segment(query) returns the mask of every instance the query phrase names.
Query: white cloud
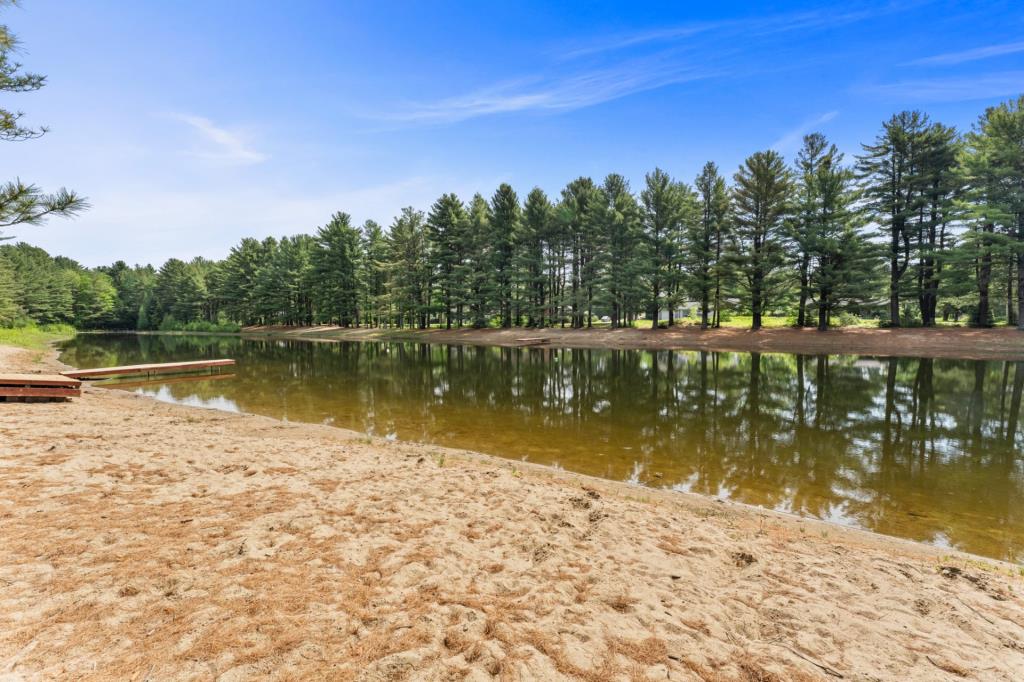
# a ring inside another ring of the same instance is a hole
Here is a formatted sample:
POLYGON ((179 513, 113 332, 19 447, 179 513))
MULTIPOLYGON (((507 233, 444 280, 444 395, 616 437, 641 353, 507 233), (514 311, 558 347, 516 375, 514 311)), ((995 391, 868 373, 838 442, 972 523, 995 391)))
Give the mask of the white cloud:
POLYGON ((211 120, 200 116, 185 114, 172 114, 171 117, 186 124, 199 134, 202 141, 207 144, 192 153, 196 156, 210 161, 232 165, 251 165, 260 163, 268 159, 267 155, 253 149, 243 133, 216 126, 211 120))
POLYGON ((816 128, 834 119, 839 115, 839 111, 830 111, 811 120, 806 121, 794 128, 786 132, 770 145, 770 148, 780 152, 787 152, 795 150, 799 145, 804 135, 815 131, 816 128))
POLYGON ((669 85, 708 78, 718 74, 709 69, 700 69, 657 58, 644 60, 637 60, 612 67, 570 73, 563 76, 550 78, 534 77, 501 83, 457 96, 439 100, 435 102, 411 105, 388 116, 393 121, 425 124, 457 122, 481 116, 519 111, 570 111, 669 85))
POLYGON ((932 66, 937 65, 952 65, 1017 53, 1024 52, 1024 42, 1009 43, 992 45, 967 50, 936 55, 907 62, 908 65, 932 66))
POLYGON ((874 94, 895 97, 893 98, 952 102, 1014 96, 1024 92, 1024 71, 1006 71, 976 76, 910 80, 867 86, 861 90, 874 94))
POLYGON ((740 36, 751 38, 798 31, 812 31, 833 28, 901 11, 930 2, 930 0, 909 0, 902 2, 894 2, 877 7, 869 7, 843 12, 837 11, 833 8, 796 13, 749 17, 731 20, 692 23, 663 28, 604 36, 570 46, 561 56, 567 60, 654 43, 674 42, 706 34, 716 34, 716 37, 734 39, 740 36))

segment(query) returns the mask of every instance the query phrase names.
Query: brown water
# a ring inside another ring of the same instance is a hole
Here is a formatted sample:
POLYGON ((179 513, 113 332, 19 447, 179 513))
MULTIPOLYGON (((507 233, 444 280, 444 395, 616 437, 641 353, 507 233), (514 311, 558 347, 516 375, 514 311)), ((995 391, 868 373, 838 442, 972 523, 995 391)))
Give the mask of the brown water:
POLYGON ((693 491, 1014 561, 1024 560, 1024 438, 1020 424, 1024 362, 667 351, 484 348, 404 343, 330 343, 171 335, 81 335, 66 345, 63 360, 79 368, 231 356, 239 362, 232 378, 167 379, 126 388, 164 400, 354 429, 380 436, 457 447, 660 488, 693 491))

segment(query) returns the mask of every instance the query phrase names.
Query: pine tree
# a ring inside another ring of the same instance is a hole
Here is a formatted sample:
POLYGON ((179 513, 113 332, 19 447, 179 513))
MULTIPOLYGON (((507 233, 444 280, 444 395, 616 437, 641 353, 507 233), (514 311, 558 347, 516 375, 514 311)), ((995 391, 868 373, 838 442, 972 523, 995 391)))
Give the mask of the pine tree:
POLYGON ((724 272, 723 251, 727 232, 730 201, 725 179, 720 176, 716 164, 708 161, 695 181, 699 214, 698 219, 691 222, 684 236, 684 255, 687 289, 699 306, 701 313, 701 329, 707 329, 709 325, 718 326, 721 303, 721 289, 724 272), (710 310, 715 312, 712 320, 710 310))
POLYGON ((929 124, 927 116, 918 111, 905 111, 895 115, 883 124, 883 128, 873 145, 862 145, 864 152, 858 159, 857 169, 864 181, 865 198, 873 219, 881 226, 886 234, 889 282, 889 324, 894 327, 901 326, 900 296, 904 287, 903 277, 912 262, 912 251, 915 232, 913 221, 920 206, 920 183, 916 177, 919 171, 924 136, 929 124))
POLYGON ((431 265, 434 273, 435 285, 440 301, 439 309, 444 318, 446 328, 451 329, 453 317, 458 318, 458 327, 462 324, 460 307, 464 287, 461 276, 466 244, 466 233, 469 220, 464 205, 455 194, 445 194, 433 204, 427 218, 427 228, 430 241, 431 265))
POLYGON ((659 168, 645 176, 646 187, 641 193, 645 239, 650 255, 646 278, 649 289, 649 316, 652 321, 652 328, 658 328, 660 311, 676 279, 677 253, 687 200, 685 188, 659 168))
POLYGON ((389 235, 390 256, 389 261, 389 285, 394 299, 399 326, 417 326, 422 329, 427 327, 429 322, 431 287, 431 275, 429 241, 423 213, 407 206, 392 224, 389 235))
POLYGON ((947 252, 951 244, 950 226, 957 218, 955 201, 961 192, 961 175, 958 171, 959 139, 955 129, 934 122, 922 134, 918 168, 914 178, 915 192, 918 196, 915 240, 917 247, 917 261, 915 265, 915 278, 918 302, 923 326, 934 326, 937 317, 938 299, 947 252))
POLYGON ((171 258, 163 264, 157 274, 153 295, 154 301, 150 312, 157 326, 163 329, 175 329, 177 323, 188 323, 201 319, 206 292, 205 285, 199 269, 176 258, 171 258))
POLYGON ((640 207, 630 190, 628 182, 619 174, 610 174, 605 179, 597 196, 599 200, 591 201, 589 221, 596 227, 599 248, 597 259, 599 301, 609 309, 612 328, 618 328, 631 322, 639 310, 644 293, 642 277, 648 268, 646 246, 644 242, 640 207))
POLYGON ((795 182, 793 207, 787 226, 789 239, 795 247, 794 258, 800 284, 797 314, 797 327, 804 327, 807 323, 807 304, 811 294, 811 274, 812 262, 824 227, 823 223, 826 218, 826 212, 820 192, 822 168, 834 164, 834 157, 839 153, 833 145, 829 145, 824 135, 816 132, 803 137, 803 145, 797 156, 795 167, 795 182))
POLYGON ((492 256, 493 246, 490 238, 492 214, 490 206, 483 196, 477 193, 469 204, 469 227, 466 256, 458 279, 465 285, 465 300, 474 328, 487 327, 490 302, 493 298, 492 256))
MULTIPOLYGON (((1024 289, 1024 96, 987 109, 967 137, 967 150, 964 161, 971 197, 975 204, 973 211, 977 237, 974 241, 981 304, 988 313, 987 286, 991 275, 992 261, 998 255, 1015 258, 1018 297, 1017 320, 1018 329, 1024 330, 1024 297, 1019 296, 1024 289)), ((982 312, 977 322, 983 324, 988 320, 982 312)))
POLYGON ((328 224, 320 228, 315 237, 316 247, 311 254, 312 278, 312 295, 317 316, 322 321, 333 323, 346 327, 359 324, 359 277, 361 248, 359 231, 351 225, 349 214, 339 212, 334 214, 328 224))
POLYGON ((74 324, 76 328, 83 329, 101 327, 110 321, 115 310, 117 293, 112 281, 106 273, 88 270, 73 270, 74 274, 73 302, 74 324))
POLYGON ((523 293, 524 300, 522 308, 526 318, 526 325, 532 327, 545 327, 545 314, 547 301, 549 294, 548 285, 549 279, 546 272, 545 243, 549 243, 554 224, 554 209, 546 194, 539 188, 535 187, 528 195, 518 233, 515 238, 515 250, 514 269, 517 274, 517 286, 523 293))
POLYGON ((264 242, 251 238, 244 238, 237 247, 232 247, 228 256, 224 261, 216 288, 216 293, 229 317, 245 325, 254 324, 260 321, 254 296, 257 273, 270 259, 270 242, 264 242))
POLYGON ((734 235, 732 256, 743 278, 751 301, 752 329, 756 331, 762 327, 762 317, 773 295, 780 292, 785 282, 778 272, 785 260, 784 243, 784 223, 789 207, 791 184, 790 174, 781 156, 776 151, 761 151, 749 156, 734 176, 733 202, 734 210, 734 235))
POLYGON ((520 229, 522 213, 518 198, 511 186, 503 183, 494 194, 491 201, 490 240, 491 244, 494 300, 501 326, 507 328, 513 325, 514 274, 514 252, 516 236, 520 229))
POLYGON ((568 184, 561 192, 561 199, 557 211, 558 218, 561 224, 567 250, 566 255, 569 268, 569 289, 564 296, 567 306, 571 311, 571 327, 582 328, 585 321, 589 327, 590 319, 589 313, 592 303, 594 268, 592 262, 597 250, 594 243, 596 239, 594 227, 588 219, 588 209, 591 201, 597 200, 597 190, 592 180, 587 177, 580 177, 568 184))
POLYGON ((390 321, 389 314, 390 298, 388 288, 388 268, 389 248, 387 238, 383 230, 375 221, 367 220, 362 227, 362 242, 363 256, 361 260, 363 272, 361 277, 364 295, 364 320, 374 326, 383 326, 390 321))
MULTIPOLYGON (((12 238, 2 236, 2 229, 20 224, 39 225, 50 217, 71 217, 89 207, 85 199, 63 188, 51 194, 43 193, 36 185, 22 183, 20 179, 0 184, 0 240, 12 238)), ((19 47, 18 39, 8 30, 7 25, 0 25, 0 92, 17 93, 37 91, 45 85, 45 77, 39 74, 22 72, 22 65, 12 58, 19 47)), ((29 128, 21 123, 22 113, 0 108, 0 141, 22 141, 39 137, 47 132, 46 128, 29 128)), ((0 3, 1 8, 10 3, 0 3)))
POLYGON ((17 292, 13 269, 1 252, 0 255, 0 327, 10 327, 22 319, 22 311, 16 300, 17 292))
POLYGON ((842 166, 843 155, 819 133, 813 133, 804 137, 804 144, 797 161, 796 199, 790 220, 792 241, 797 247, 801 289, 799 324, 803 324, 808 295, 813 294, 818 313, 818 330, 828 329, 833 312, 843 306, 862 304, 872 296, 878 284, 875 274, 878 260, 869 235, 865 232, 863 216, 855 207, 860 197, 853 170, 842 166))

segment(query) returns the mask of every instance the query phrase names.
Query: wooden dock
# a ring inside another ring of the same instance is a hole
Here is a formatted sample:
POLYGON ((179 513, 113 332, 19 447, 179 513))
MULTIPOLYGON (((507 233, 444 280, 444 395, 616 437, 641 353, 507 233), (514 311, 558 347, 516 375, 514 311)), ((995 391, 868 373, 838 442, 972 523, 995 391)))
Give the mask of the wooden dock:
POLYGON ((108 378, 118 376, 149 376, 154 374, 187 373, 208 369, 213 370, 217 368, 236 365, 234 359, 216 359, 210 360, 132 365, 67 371, 63 372, 63 376, 78 379, 93 379, 108 378))
POLYGON ((515 339, 517 346, 530 346, 546 344, 550 342, 550 337, 527 337, 523 338, 515 339))
POLYGON ((32 399, 40 399, 61 400, 74 397, 79 397, 81 393, 80 387, 81 383, 78 379, 60 375, 30 374, 0 374, 0 399, 6 401, 32 399))

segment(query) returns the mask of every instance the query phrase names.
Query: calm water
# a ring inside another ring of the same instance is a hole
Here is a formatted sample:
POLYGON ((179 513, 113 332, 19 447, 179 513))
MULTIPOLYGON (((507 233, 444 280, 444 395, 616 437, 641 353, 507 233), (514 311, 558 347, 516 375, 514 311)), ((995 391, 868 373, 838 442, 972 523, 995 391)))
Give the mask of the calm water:
POLYGON ((511 349, 395 343, 324 343, 174 335, 81 335, 66 345, 63 360, 79 367, 224 357, 239 361, 233 378, 169 379, 124 388, 175 402, 262 414, 297 421, 329 424, 395 438, 457 447, 550 465, 607 478, 724 497, 1004 559, 1024 561, 1024 434, 1020 424, 1024 362, 667 351, 511 349))

